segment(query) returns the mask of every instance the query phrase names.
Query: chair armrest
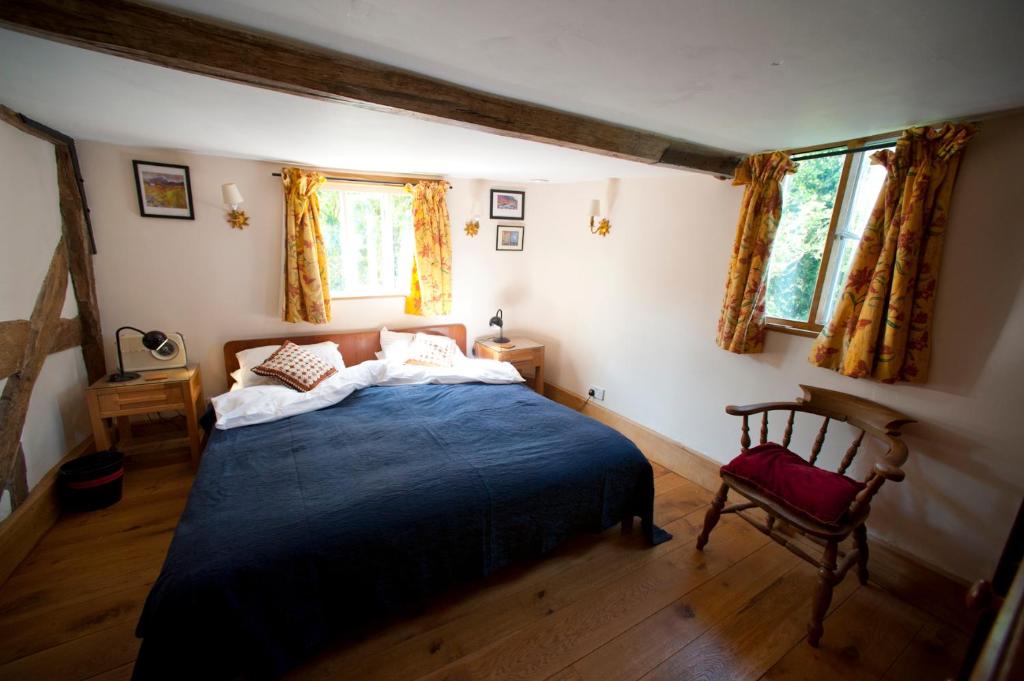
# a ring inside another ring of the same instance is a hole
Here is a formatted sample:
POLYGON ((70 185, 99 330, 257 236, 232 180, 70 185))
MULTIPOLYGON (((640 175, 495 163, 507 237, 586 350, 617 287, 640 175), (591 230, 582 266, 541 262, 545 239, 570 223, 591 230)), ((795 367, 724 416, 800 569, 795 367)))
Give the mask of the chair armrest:
POLYGON ((792 411, 813 414, 827 417, 834 421, 841 422, 847 422, 847 415, 812 406, 801 402, 771 402, 740 406, 728 405, 725 409, 727 414, 738 416, 745 416, 772 411, 792 411))
POLYGON ((905 477, 905 473, 902 469, 887 463, 879 462, 874 464, 874 470, 877 475, 887 480, 898 482, 902 481, 905 477))
POLYGON ((727 414, 738 416, 744 416, 775 410, 786 410, 807 411, 805 406, 796 402, 770 402, 741 406, 728 405, 725 409, 727 414))

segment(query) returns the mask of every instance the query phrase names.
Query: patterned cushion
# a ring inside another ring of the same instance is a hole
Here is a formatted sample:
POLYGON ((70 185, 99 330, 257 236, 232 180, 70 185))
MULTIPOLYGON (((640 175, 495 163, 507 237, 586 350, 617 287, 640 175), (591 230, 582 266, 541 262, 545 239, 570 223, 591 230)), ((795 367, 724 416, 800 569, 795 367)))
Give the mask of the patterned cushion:
POLYGON ((449 367, 453 366, 457 350, 456 342, 449 337, 417 333, 412 343, 409 347, 408 354, 405 364, 436 367, 449 367))
POLYGON ((290 341, 287 341, 265 361, 251 370, 258 375, 272 377, 301 392, 309 392, 327 378, 335 374, 337 370, 315 354, 290 341))
POLYGON ((864 488, 864 484, 842 475, 815 467, 798 455, 777 444, 771 442, 756 446, 739 455, 721 469, 723 476, 733 476, 746 482, 796 513, 828 525, 836 525, 842 521, 855 496, 864 488))

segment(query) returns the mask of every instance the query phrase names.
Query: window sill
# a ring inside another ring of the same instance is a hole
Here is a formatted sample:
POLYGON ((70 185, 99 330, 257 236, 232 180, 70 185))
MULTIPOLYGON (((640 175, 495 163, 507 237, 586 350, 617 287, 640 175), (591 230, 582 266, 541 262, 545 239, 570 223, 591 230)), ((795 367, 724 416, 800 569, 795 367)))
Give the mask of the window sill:
POLYGON ((391 298, 404 298, 408 296, 408 293, 382 293, 378 294, 345 295, 332 295, 331 300, 353 300, 368 299, 391 298))
POLYGON ((803 328, 789 325, 777 322, 768 322, 766 325, 767 330, 805 337, 812 338, 816 338, 821 331, 821 327, 816 329, 812 328, 803 328))

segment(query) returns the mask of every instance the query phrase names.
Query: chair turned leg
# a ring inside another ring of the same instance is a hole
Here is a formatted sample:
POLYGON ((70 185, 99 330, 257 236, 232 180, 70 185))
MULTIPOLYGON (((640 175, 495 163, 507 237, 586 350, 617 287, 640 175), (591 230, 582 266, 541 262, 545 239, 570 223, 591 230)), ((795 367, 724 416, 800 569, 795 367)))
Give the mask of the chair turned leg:
POLYGON ((702 550, 707 543, 711 532, 718 522, 725 504, 728 492, 728 485, 723 483, 713 500, 705 516, 704 525, 702 530, 698 538, 696 546, 697 550, 702 550))
POLYGON ((838 546, 837 542, 831 541, 826 545, 822 567, 818 570, 819 582, 813 599, 811 620, 808 626, 808 643, 813 647, 818 648, 824 630, 823 622, 831 604, 835 582, 836 559, 838 546))
POLYGON ((866 531, 866 526, 862 524, 854 530, 854 539, 856 548, 858 552, 858 571, 857 571, 859 582, 863 585, 867 585, 869 577, 867 565, 868 564, 869 552, 866 531))

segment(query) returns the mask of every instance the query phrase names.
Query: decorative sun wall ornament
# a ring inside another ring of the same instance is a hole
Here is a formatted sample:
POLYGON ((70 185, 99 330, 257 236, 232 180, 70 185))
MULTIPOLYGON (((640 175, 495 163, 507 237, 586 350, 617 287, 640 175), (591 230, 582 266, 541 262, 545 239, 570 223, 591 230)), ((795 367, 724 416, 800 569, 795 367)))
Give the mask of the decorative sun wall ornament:
POLYGON ((237 229, 241 230, 249 225, 249 218, 245 212, 240 210, 232 210, 227 213, 226 218, 231 227, 237 229))
POLYGON ((592 232, 601 236, 607 236, 610 231, 611 227, 610 222, 607 218, 601 218, 598 222, 596 228, 592 227, 592 232))
POLYGON ((466 222, 465 227, 465 233, 470 237, 474 237, 478 234, 479 230, 479 219, 473 219, 466 222))

